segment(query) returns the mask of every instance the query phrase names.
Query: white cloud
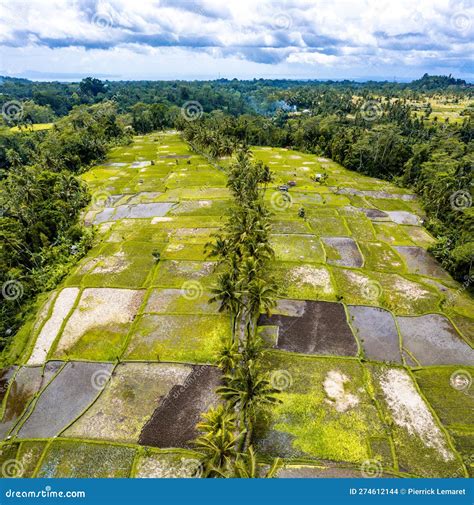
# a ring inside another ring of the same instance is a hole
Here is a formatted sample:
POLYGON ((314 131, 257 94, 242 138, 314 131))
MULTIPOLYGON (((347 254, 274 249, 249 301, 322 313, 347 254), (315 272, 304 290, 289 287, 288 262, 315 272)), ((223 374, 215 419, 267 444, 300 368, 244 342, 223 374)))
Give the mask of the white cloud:
POLYGON ((290 63, 297 63, 318 64, 327 65, 334 64, 340 61, 340 58, 333 56, 315 52, 301 52, 297 53, 291 53, 286 60, 290 63))
POLYGON ((474 6, 472 1, 432 0, 378 0, 228 0, 224 3, 219 0, 3 0, 0 10, 0 49, 2 53, 0 72, 8 69, 18 73, 33 71, 54 71, 50 64, 53 55, 58 64, 72 73, 108 73, 130 78, 171 76, 186 69, 188 77, 221 74, 251 77, 272 74, 285 76, 304 77, 305 72, 313 76, 315 67, 323 66, 328 77, 351 77, 376 71, 385 76, 402 72, 411 76, 436 68, 471 77, 472 36, 474 28, 474 6), (75 51, 84 56, 70 62, 70 56, 75 51))

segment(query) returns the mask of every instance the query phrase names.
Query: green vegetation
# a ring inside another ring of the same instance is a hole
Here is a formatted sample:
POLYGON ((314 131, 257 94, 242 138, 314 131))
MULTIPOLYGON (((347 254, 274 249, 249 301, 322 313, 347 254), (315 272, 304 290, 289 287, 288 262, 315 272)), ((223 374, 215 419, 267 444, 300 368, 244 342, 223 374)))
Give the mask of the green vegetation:
MULTIPOLYGON (((369 103, 375 108, 375 117, 364 118, 363 101, 359 104, 360 109, 354 119, 322 111, 318 114, 313 112, 310 117, 292 116, 288 114, 285 120, 275 124, 270 120, 245 116, 220 118, 218 114, 211 114, 197 122, 185 126, 184 137, 214 155, 224 155, 215 145, 235 145, 239 143, 260 145, 291 146, 297 149, 317 154, 323 154, 351 169, 371 176, 380 177, 414 189, 419 193, 427 216, 426 226, 438 239, 430 250, 456 279, 462 280, 470 275, 474 252, 472 239, 473 221, 471 188, 473 180, 472 118, 466 115, 463 123, 446 126, 428 125, 410 117, 410 108, 401 99, 391 103, 387 98, 387 103, 376 99, 369 103), (257 132, 253 129, 259 122, 263 122, 257 132)), ((379 210, 412 210, 409 203, 384 199, 376 199, 379 210)), ((352 196, 352 200, 356 206, 371 206, 376 202, 367 197, 365 203, 352 196)), ((337 203, 334 196, 329 200, 322 195, 322 203, 337 203)), ((324 184, 333 185, 333 181, 324 173, 324 184)), ((348 201, 346 197, 339 196, 339 202, 348 201)))
POLYGON ((7 147, 9 135, 4 127, 0 133, 4 163, 8 167, 1 181, 1 200, 0 237, 2 244, 0 252, 0 283, 4 286, 11 286, 12 293, 3 302, 0 309, 0 343, 2 347, 17 330, 21 323, 31 301, 37 293, 50 290, 65 276, 76 261, 84 255, 92 243, 93 235, 78 222, 79 214, 90 198, 84 184, 74 176, 102 158, 114 143, 128 141, 123 127, 118 121, 114 107, 110 102, 89 107, 81 106, 56 123, 54 128, 43 135, 24 137, 18 144, 7 147))
MULTIPOLYGON (((198 426, 202 433, 195 443, 204 453, 205 475, 211 477, 257 477, 258 473, 255 453, 253 449, 253 429, 261 409, 279 401, 274 395, 279 391, 270 384, 268 375, 262 372, 260 362, 264 353, 264 344, 257 332, 257 319, 262 312, 269 312, 275 304, 276 289, 273 279, 267 273, 268 262, 275 255, 269 241, 269 213, 264 205, 261 186, 265 187, 271 180, 271 174, 267 166, 260 162, 252 162, 248 150, 238 150, 235 160, 228 171, 228 186, 234 198, 235 206, 231 208, 226 226, 207 245, 209 258, 216 258, 221 271, 217 284, 212 290, 213 295, 209 303, 219 302, 219 311, 230 313, 233 334, 223 340, 218 362, 224 373, 223 385, 216 390, 225 403, 205 414, 203 423, 198 426)), ((268 478, 274 474, 279 464, 277 459, 267 474, 268 478)))
POLYGON ((57 476, 78 478, 86 476, 92 476, 96 478, 101 478, 112 477, 119 478, 128 477, 130 473, 135 452, 135 450, 127 447, 98 444, 79 444, 67 441, 55 441, 50 446, 43 457, 37 476, 43 478, 53 478, 57 476), (91 474, 91 468, 95 469, 91 474), (63 456, 67 454, 67 458, 63 456))
MULTIPOLYGON (((287 457, 309 460, 313 458, 360 463, 371 458, 367 441, 372 436, 383 437, 385 433, 383 425, 373 404, 365 389, 363 367, 356 361, 349 361, 334 359, 316 359, 279 355, 270 355, 267 360, 267 366, 281 376, 279 380, 286 379, 286 388, 280 395, 282 403, 274 407, 268 415, 263 417, 257 431, 259 438, 259 449, 270 455, 280 454, 282 441, 287 437, 291 441, 290 446, 286 447, 287 457), (343 389, 339 394, 338 388, 335 383, 343 389)), ((384 466, 389 468, 393 466, 391 461, 384 461, 384 466)), ((379 453, 371 456, 379 458, 379 453)))
POLYGON ((473 369, 468 365, 474 328, 472 292, 472 108, 467 107, 473 88, 453 78, 424 78, 407 86, 390 83, 306 83, 278 81, 191 83, 108 83, 94 79, 68 84, 6 80, 0 85, 6 97, 23 102, 23 118, 6 120, 0 131, 1 239, 2 326, 3 363, 20 367, 3 370, 4 415, 0 422, 0 462, 17 459, 25 476, 260 477, 273 477, 284 469, 328 467, 360 474, 368 461, 385 474, 402 476, 468 476, 474 431, 469 415, 473 369), (65 397, 71 385, 61 381, 62 363, 71 370, 87 363, 105 367, 93 399, 77 417, 58 427, 58 439, 22 439, 19 427, 36 418, 49 382, 65 397), (204 112, 191 116, 179 107, 198 100, 204 112), (431 118, 438 108, 457 115, 444 124, 431 118), (364 324, 356 330, 355 308, 364 313, 364 324), (429 249, 451 273, 451 277, 426 253, 429 249), (155 431, 156 439, 143 437, 150 425, 155 431), (367 116, 367 102, 376 112, 367 116), (48 130, 38 125, 53 122, 48 130))

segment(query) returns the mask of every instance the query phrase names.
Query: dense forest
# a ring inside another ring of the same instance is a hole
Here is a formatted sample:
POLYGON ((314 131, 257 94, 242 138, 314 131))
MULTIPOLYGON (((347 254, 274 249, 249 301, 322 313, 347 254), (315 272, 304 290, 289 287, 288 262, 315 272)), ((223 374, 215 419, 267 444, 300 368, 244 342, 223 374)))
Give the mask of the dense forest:
POLYGON ((474 152, 473 129, 473 86, 452 76, 424 76, 413 83, 330 81, 255 80, 251 81, 225 80, 194 82, 170 81, 110 82, 88 77, 79 83, 35 82, 22 79, 0 78, 0 91, 3 105, 0 129, 1 238, 0 263, 0 280, 4 293, 1 309, 0 343, 3 347, 15 332, 35 295, 56 285, 93 243, 93 232, 80 224, 79 215, 90 199, 86 188, 76 176, 104 158, 111 146, 130 142, 133 135, 169 128, 180 129, 186 139, 215 158, 231 154, 234 150, 254 145, 288 147, 330 157, 348 168, 414 189, 420 196, 427 215, 426 226, 438 240, 431 252, 455 278, 471 287, 474 251, 474 211, 472 207, 474 152), (433 115, 433 103, 440 100, 459 109, 459 121, 433 115), (32 125, 54 124, 43 130, 32 125))

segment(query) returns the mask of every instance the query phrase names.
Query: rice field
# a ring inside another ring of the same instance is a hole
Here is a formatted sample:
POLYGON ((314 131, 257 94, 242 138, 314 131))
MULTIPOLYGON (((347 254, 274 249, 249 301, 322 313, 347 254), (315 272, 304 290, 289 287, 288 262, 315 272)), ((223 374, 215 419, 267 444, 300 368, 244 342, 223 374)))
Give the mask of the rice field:
MULTIPOLYGON (((258 325, 271 348, 265 363, 283 402, 267 411, 255 429, 256 445, 262 464, 275 455, 284 459, 280 477, 319 476, 386 476, 473 477, 474 416, 473 300, 426 251, 434 239, 422 226, 423 212, 414 194, 388 183, 348 171, 331 160, 286 149, 254 147, 253 156, 269 165, 275 176, 264 198, 272 214, 272 244, 276 255, 271 267, 280 289, 277 306, 271 315, 261 315, 258 325)), ((0 373, 0 395, 2 402, 0 464, 6 477, 191 477, 199 473, 199 454, 192 445, 200 415, 219 402, 215 390, 221 381, 216 362, 220 341, 231 333, 231 321, 208 302, 217 274, 214 263, 206 255, 204 247, 221 225, 232 202, 226 186, 225 159, 220 170, 189 148, 174 131, 135 138, 133 144, 113 149, 105 163, 81 175, 92 193, 92 201, 82 219, 97 230, 96 244, 58 288, 47 295, 15 339, 26 344, 20 360, 0 373)))

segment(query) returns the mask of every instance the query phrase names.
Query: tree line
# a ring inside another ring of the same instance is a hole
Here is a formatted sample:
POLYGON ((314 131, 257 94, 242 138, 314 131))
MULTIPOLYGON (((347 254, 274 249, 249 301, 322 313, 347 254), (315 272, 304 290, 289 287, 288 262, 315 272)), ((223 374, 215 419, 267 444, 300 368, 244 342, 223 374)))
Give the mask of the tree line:
POLYGON ((50 290, 64 277, 77 260, 85 254, 92 244, 93 233, 79 222, 80 211, 91 201, 86 185, 76 176, 93 164, 103 159, 112 145, 131 141, 112 103, 105 102, 90 106, 79 106, 55 124, 54 128, 45 132, 23 133, 13 133, 6 127, 0 128, 0 142, 3 159, 8 168, 3 170, 0 186, 0 285, 4 290, 0 310, 0 348, 4 347, 20 326, 29 309, 30 304, 38 293, 50 290))
POLYGON ((427 217, 425 225, 434 235, 438 241, 429 250, 456 279, 464 283, 473 273, 474 247, 474 212, 472 201, 474 150, 472 113, 465 117, 462 122, 455 124, 427 124, 422 119, 411 116, 409 107, 401 100, 377 100, 373 97, 369 105, 374 108, 369 118, 363 109, 366 102, 359 100, 355 114, 351 118, 344 114, 313 114, 295 117, 289 114, 281 114, 271 118, 262 116, 242 115, 234 118, 219 111, 204 115, 197 121, 179 123, 185 138, 215 156, 227 156, 239 145, 265 145, 290 148, 329 157, 346 167, 369 176, 381 178, 401 186, 411 188, 419 195, 427 217))
POLYGON ((169 109, 176 108, 175 114, 186 100, 198 101, 206 113, 218 109, 235 116, 248 113, 253 113, 271 116, 279 109, 294 105, 318 111, 318 106, 326 113, 338 111, 337 101, 341 110, 351 111, 351 97, 355 95, 365 97, 370 94, 379 96, 396 97, 415 100, 438 93, 448 93, 455 102, 465 96, 473 97, 474 86, 451 76, 432 76, 425 74, 422 78, 408 83, 366 81, 360 82, 347 80, 339 81, 304 81, 281 79, 256 79, 244 81, 233 79, 221 79, 210 81, 111 81, 88 77, 79 82, 36 82, 25 79, 0 77, 0 92, 3 102, 14 100, 24 103, 24 112, 20 121, 28 123, 44 123, 66 115, 77 105, 90 105, 111 100, 115 102, 119 113, 132 116, 134 107, 138 104, 147 105, 160 104, 169 109))
POLYGON ((270 169, 261 163, 253 161, 248 149, 239 146, 228 172, 228 186, 233 197, 233 203, 225 226, 206 246, 209 258, 216 259, 219 276, 209 303, 219 303, 219 311, 230 315, 232 332, 229 339, 223 339, 217 362, 223 373, 223 385, 216 390, 223 403, 205 414, 198 428, 201 433, 196 442, 196 446, 203 454, 203 476, 223 478, 232 477, 273 477, 280 466, 280 460, 276 459, 266 472, 261 472, 253 445, 253 431, 259 415, 266 406, 278 403, 277 390, 272 385, 262 363, 266 350, 265 342, 257 331, 257 319, 262 312, 269 312, 275 305, 276 285, 268 271, 268 263, 275 256, 269 242, 270 234, 269 212, 265 207, 263 196, 266 186, 271 180, 270 169))

